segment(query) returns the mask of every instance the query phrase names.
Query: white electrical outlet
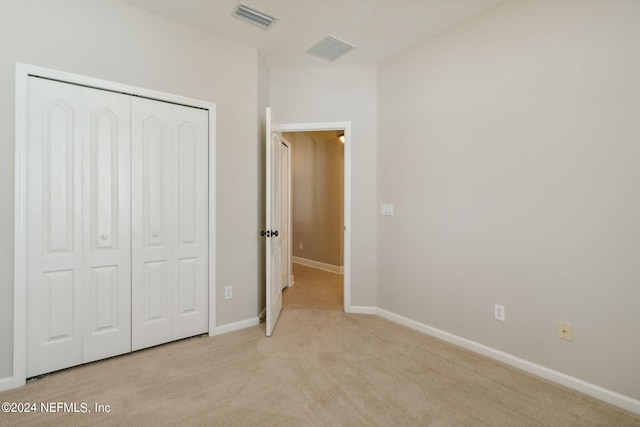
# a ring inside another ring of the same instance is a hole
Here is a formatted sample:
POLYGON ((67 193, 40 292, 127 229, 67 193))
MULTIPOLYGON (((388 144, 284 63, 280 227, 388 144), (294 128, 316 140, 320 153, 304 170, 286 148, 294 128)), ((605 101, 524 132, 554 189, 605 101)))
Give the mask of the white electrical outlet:
POLYGON ((495 320, 504 321, 506 320, 506 311, 505 306, 501 305, 495 304, 494 309, 494 316, 495 320))
POLYGON ((302 250, 303 250, 303 243, 299 243, 299 249, 302 250))
POLYGON ((229 286, 225 287, 225 299, 231 299, 232 297, 232 286, 229 286))

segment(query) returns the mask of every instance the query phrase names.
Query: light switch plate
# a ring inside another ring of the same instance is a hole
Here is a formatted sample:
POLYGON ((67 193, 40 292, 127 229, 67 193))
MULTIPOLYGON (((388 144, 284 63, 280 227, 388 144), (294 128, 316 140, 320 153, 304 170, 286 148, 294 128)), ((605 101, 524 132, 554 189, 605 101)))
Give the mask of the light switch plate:
POLYGON ((380 207, 380 215, 383 216, 393 216, 393 204, 381 204, 380 207))

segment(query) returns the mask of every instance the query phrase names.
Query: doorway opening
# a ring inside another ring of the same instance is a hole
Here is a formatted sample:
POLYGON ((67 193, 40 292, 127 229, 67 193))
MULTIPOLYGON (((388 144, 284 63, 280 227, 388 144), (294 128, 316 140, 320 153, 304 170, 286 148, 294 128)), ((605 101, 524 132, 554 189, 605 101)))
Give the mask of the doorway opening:
POLYGON ((290 190, 289 207, 290 235, 288 246, 290 275, 286 281, 289 288, 283 295, 284 308, 301 308, 350 312, 350 223, 350 123, 320 123, 315 124, 296 124, 282 125, 283 140, 290 148, 290 190))
MULTIPOLYGON (((344 231, 344 144, 339 137, 343 131, 283 132, 283 139, 290 148, 291 167, 290 169, 291 195, 290 199, 291 229, 287 238, 291 238, 291 264, 293 276, 290 282, 298 284, 283 294, 283 308, 298 309, 311 309, 325 311, 343 311, 344 231)), ((283 197, 288 184, 283 182, 283 197)), ((283 176, 287 176, 287 169, 283 167, 283 176)), ((283 220, 286 213, 283 209, 283 220)))

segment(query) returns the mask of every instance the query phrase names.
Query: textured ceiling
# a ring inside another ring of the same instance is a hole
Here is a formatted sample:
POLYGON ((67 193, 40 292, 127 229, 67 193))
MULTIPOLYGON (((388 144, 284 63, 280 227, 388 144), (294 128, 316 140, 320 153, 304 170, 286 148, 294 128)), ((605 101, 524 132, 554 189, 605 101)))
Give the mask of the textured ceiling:
POLYGON ((267 31, 231 16, 239 0, 121 0, 126 3, 186 23, 240 44, 257 48, 269 66, 279 68, 366 65, 377 64, 421 42, 498 4, 503 0, 241 0, 243 4, 277 17, 278 21, 267 31), (328 62, 306 53, 307 49, 328 35, 332 35, 356 47, 355 49, 332 62, 328 62))

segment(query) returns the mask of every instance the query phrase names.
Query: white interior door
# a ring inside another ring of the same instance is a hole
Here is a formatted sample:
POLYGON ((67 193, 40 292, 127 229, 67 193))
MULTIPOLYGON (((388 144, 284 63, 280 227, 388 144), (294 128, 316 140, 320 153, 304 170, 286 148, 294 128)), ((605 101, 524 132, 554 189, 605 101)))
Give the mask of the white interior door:
POLYGON ((132 102, 132 148, 131 152, 132 172, 132 350, 137 350, 170 341, 173 334, 172 327, 172 312, 170 288, 174 275, 172 256, 173 235, 170 224, 172 177, 172 170, 169 166, 173 154, 170 150, 171 146, 171 104, 155 102, 147 99, 135 98, 132 102))
POLYGON ((129 148, 129 97, 123 95, 37 78, 29 78, 27 150, 27 304, 27 377, 130 351, 130 246, 129 241, 130 201, 128 152, 129 148))
POLYGON ((282 277, 281 271, 282 267, 282 241, 280 233, 281 219, 281 157, 282 135, 278 125, 273 119, 271 109, 267 107, 266 114, 266 223, 265 235, 266 257, 266 335, 271 336, 282 308, 282 287, 281 283, 282 277))
POLYGON ((209 192, 210 140, 211 104, 196 108, 120 93, 122 86, 41 69, 33 71, 34 76, 43 73, 48 77, 35 77, 18 66, 17 97, 27 108, 17 108, 17 117, 22 126, 17 130, 16 149, 16 242, 15 317, 14 374, 26 378, 177 339, 208 332, 211 318, 209 311, 209 282, 216 279, 209 266, 210 232, 209 192), (90 88, 82 84, 116 90, 90 88))
POLYGON ((132 102, 132 343, 132 349, 136 350, 207 332, 208 326, 208 119, 207 111, 136 97, 132 102))
POLYGON ((174 316, 173 335, 174 340, 208 332, 209 289, 208 280, 208 244, 209 240, 208 215, 209 188, 208 183, 208 111, 196 108, 173 105, 173 122, 175 145, 174 167, 175 171, 173 185, 176 196, 173 205, 174 248, 173 259, 175 267, 173 318, 174 316))
POLYGON ((83 298, 83 362, 89 362, 131 351, 131 254, 130 125, 130 96, 83 87, 83 218, 84 227, 83 298))
POLYGON ((28 300, 27 321, 27 373, 28 377, 82 363, 82 269, 83 265, 82 216, 82 91, 80 87, 34 78, 29 81, 29 115, 27 191, 27 296, 28 300))

